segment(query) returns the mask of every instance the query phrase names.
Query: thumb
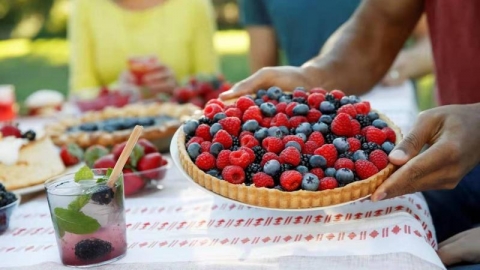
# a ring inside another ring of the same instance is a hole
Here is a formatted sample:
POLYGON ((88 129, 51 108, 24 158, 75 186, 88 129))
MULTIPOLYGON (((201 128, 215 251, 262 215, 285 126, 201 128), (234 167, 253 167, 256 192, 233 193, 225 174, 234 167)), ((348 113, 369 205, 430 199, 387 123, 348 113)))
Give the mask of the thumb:
POLYGON ((269 68, 264 68, 242 81, 237 83, 229 90, 220 94, 219 98, 224 101, 227 100, 252 93, 261 88, 265 86, 269 83, 273 71, 269 68))

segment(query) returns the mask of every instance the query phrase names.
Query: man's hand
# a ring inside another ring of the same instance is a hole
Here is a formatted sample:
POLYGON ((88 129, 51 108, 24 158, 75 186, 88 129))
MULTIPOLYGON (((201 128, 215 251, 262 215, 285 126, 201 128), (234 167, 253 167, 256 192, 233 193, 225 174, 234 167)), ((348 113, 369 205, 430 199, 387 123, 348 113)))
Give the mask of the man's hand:
POLYGON ((372 200, 376 201, 401 195, 421 191, 439 189, 453 189, 464 176, 480 162, 480 136, 480 103, 469 105, 454 105, 440 107, 426 111, 420 115, 413 129, 389 155, 390 162, 401 167, 386 180, 372 195, 372 200), (426 144, 430 147, 423 152, 419 153, 426 144))
POLYGON ((442 261, 446 266, 451 265, 462 262, 475 263, 480 263, 480 227, 476 228, 462 232, 440 243, 439 247, 438 254, 442 261))

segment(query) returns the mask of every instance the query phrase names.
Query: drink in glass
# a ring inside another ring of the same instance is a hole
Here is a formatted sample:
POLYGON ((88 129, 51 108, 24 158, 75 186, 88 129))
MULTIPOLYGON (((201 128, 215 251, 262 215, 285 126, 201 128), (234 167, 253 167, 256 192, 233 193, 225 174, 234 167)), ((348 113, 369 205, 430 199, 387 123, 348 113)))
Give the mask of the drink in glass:
POLYGON ((158 58, 155 56, 143 56, 139 57, 131 57, 128 61, 128 66, 131 73, 132 73, 135 78, 135 83, 139 86, 143 85, 144 84, 143 79, 144 76, 149 72, 153 70, 158 63, 158 58))
POLYGON ((14 89, 12 85, 0 85, 0 122, 3 121, 11 121, 16 117, 15 102, 15 96, 14 89))
POLYGON ((123 182, 123 177, 121 173, 112 189, 107 185, 106 181, 111 170, 101 169, 91 170, 84 166, 77 174, 70 174, 56 177, 47 181, 45 185, 52 220, 55 230, 58 248, 62 262, 67 266, 88 267, 100 265, 115 261, 125 256, 127 250, 123 182), (83 171, 83 176, 78 177, 80 171, 83 171), (85 171, 91 173, 86 177, 85 171))

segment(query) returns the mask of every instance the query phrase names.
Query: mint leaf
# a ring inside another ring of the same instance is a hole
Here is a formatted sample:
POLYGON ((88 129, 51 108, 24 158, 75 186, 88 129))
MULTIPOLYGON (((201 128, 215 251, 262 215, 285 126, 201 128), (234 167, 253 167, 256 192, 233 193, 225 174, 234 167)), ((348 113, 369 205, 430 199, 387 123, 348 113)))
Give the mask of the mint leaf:
POLYGON ((138 162, 144 155, 144 148, 141 146, 137 144, 136 144, 133 149, 131 154, 130 155, 130 164, 134 167, 136 167, 138 162))
POLYGON ((74 211, 69 209, 59 208, 57 206, 54 210, 56 220, 59 231, 61 234, 61 230, 72 233, 77 234, 88 234, 96 232, 101 226, 98 221, 93 218, 86 215, 82 212, 74 211))
POLYGON ((82 180, 90 180, 94 179, 94 174, 91 169, 87 166, 85 165, 76 172, 74 178, 75 182, 78 182, 82 180))
POLYGON ((102 183, 107 182, 113 170, 112 168, 108 168, 106 172, 106 175, 97 179, 96 183, 102 183))
POLYGON ((68 209, 74 211, 79 211, 90 201, 91 195, 87 194, 79 196, 73 201, 68 205, 68 209))

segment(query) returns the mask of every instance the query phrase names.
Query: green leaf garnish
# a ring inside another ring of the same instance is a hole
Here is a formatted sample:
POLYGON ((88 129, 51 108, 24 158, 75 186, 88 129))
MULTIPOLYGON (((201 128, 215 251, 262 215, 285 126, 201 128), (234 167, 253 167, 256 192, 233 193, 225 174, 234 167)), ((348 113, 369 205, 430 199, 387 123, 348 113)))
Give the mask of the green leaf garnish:
POLYGON ((94 174, 92 170, 87 166, 85 165, 76 172, 74 178, 75 182, 78 182, 82 180, 90 180, 94 179, 94 174))
POLYGON ((59 208, 55 208, 54 211, 55 217, 60 235, 62 230, 68 232, 76 234, 88 234, 96 232, 101 226, 98 221, 93 218, 86 215, 83 212, 75 211, 69 209, 59 208))
POLYGON ((90 201, 91 195, 92 194, 84 194, 86 195, 81 195, 79 196, 73 201, 68 205, 68 209, 74 211, 79 211, 90 201))
POLYGON ((113 170, 112 168, 108 168, 106 172, 106 175, 101 177, 97 179, 96 183, 102 183, 107 182, 113 170))
POLYGON ((136 144, 133 149, 131 154, 130 155, 130 164, 135 167, 136 167, 138 162, 144 155, 144 151, 143 147, 142 147, 137 144, 136 144))

